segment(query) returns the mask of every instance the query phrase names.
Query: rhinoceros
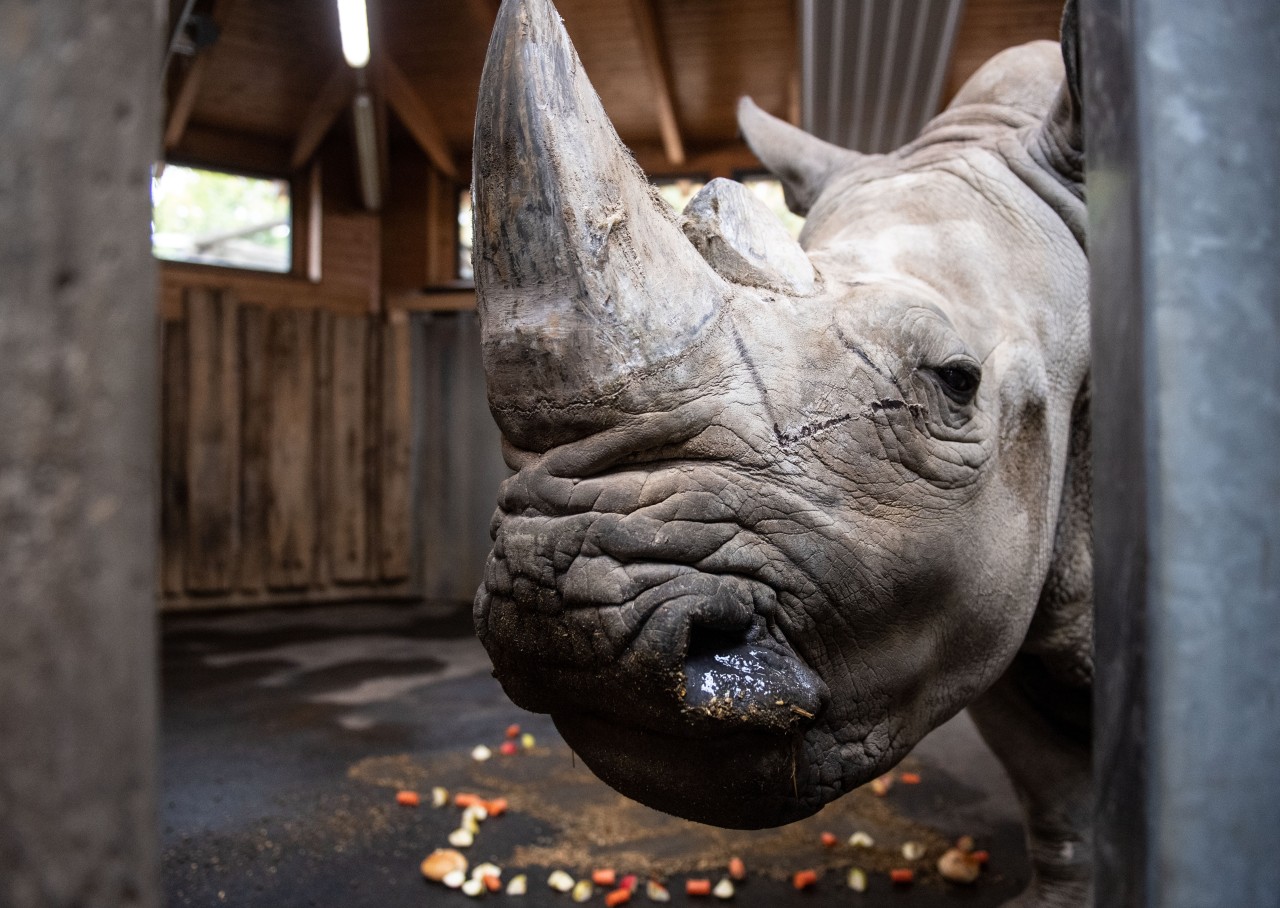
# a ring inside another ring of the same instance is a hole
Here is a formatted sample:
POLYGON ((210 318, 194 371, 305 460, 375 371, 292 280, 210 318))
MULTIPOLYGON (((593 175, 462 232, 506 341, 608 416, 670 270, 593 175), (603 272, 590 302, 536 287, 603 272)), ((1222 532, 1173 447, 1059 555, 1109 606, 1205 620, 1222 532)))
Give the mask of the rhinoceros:
POLYGON ((513 474, 500 489, 485 577, 474 604, 475 625, 505 692, 521 707, 550 714, 566 741, 599 778, 636 800, 681 817, 728 827, 755 828, 794 821, 889 770, 928 732, 966 707, 1011 777, 1026 809, 1034 877, 1022 904, 1085 905, 1090 897, 1091 592, 1088 272, 1084 241, 1082 149, 1070 9, 1061 46, 1042 41, 1003 52, 980 69, 915 141, 888 155, 862 155, 821 141, 742 100, 739 125, 758 158, 784 182, 790 207, 808 216, 798 243, 739 183, 713 180, 680 218, 655 192, 616 135, 549 0, 505 0, 494 31, 480 90, 474 148, 475 271, 489 403, 513 474))

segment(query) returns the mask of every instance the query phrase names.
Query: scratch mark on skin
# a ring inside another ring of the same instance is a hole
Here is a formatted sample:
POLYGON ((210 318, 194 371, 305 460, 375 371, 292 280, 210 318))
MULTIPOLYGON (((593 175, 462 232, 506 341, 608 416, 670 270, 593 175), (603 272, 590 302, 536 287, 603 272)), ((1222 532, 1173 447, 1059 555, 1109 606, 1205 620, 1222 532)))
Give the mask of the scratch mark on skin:
POLYGON ((818 434, 825 430, 855 418, 852 413, 843 415, 825 420, 807 424, 797 429, 783 431, 775 422, 773 427, 776 438, 782 446, 787 447, 818 434))
POLYGON ((770 423, 774 425, 776 433, 778 422, 770 401, 768 391, 758 372, 750 352, 736 326, 730 323, 730 327, 736 350, 748 370, 754 385, 760 395, 763 404, 769 417, 770 423))
POLYGON ((889 382, 903 395, 902 389, 897 377, 883 370, 857 343, 847 336, 841 327, 837 323, 834 327, 837 337, 845 347, 861 359, 875 373, 889 382))

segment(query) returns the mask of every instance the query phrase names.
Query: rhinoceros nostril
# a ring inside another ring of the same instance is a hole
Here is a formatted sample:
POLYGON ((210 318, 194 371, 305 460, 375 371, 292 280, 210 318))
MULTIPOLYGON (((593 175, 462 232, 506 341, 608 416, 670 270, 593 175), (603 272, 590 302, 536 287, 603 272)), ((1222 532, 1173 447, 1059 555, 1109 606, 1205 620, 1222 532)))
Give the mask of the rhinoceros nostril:
POLYGON ((741 722, 788 732, 812 722, 825 705, 828 695, 826 684, 784 643, 780 643, 765 631, 763 621, 758 618, 751 626, 743 630, 731 631, 696 625, 692 627, 684 667, 683 701, 686 712, 720 721, 741 722))

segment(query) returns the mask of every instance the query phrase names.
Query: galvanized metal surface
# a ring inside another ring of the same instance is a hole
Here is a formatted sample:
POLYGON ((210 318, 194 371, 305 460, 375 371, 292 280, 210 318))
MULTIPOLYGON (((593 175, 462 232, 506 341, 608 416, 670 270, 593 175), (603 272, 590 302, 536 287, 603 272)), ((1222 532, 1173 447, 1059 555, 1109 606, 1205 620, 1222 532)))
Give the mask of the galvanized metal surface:
POLYGON ((802 126, 809 132, 835 144, 866 152, 891 151, 913 138, 937 109, 951 57, 964 0, 801 0, 802 126))
POLYGON ((1082 2, 1094 323, 1095 531, 1097 566, 1097 648, 1098 904, 1108 906, 1274 906, 1280 892, 1280 781, 1280 510, 1280 106, 1280 8, 1271 0, 1242 0, 1228 4, 1143 0, 1114 4, 1082 2))
POLYGON ((155 275, 149 247, 148 167, 158 141, 158 4, 152 0, 88 0, 76 3, 0 2, 0 904, 8 908, 148 908, 159 903, 154 793, 155 701, 156 346, 155 275))

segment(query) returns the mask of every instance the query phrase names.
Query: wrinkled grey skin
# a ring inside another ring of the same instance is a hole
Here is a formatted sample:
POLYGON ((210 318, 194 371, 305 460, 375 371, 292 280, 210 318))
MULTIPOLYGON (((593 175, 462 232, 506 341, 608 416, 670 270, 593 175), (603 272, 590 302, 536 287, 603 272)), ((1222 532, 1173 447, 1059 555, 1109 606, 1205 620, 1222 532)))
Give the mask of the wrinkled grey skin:
POLYGON ((790 204, 809 215, 799 250, 730 186, 716 184, 681 230, 617 141, 548 0, 505 0, 490 49, 477 116, 475 185, 477 276, 490 402, 515 476, 503 484, 493 525, 494 548, 475 605, 476 627, 507 693, 522 707, 550 713, 569 743, 605 782, 654 807, 714 825, 754 827, 790 822, 891 768, 929 731, 967 706, 1016 783, 1026 809, 1036 878, 1021 903, 1044 906, 1089 904, 1089 705, 1091 677, 1087 282, 1078 119, 1057 47, 1043 42, 1004 52, 980 71, 916 142, 888 156, 861 156, 823 144, 743 102, 739 121, 756 154, 787 183, 790 204))

